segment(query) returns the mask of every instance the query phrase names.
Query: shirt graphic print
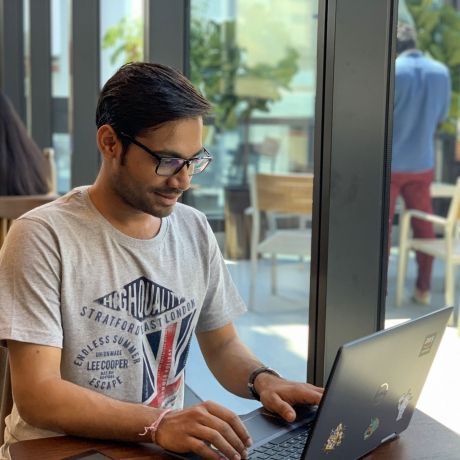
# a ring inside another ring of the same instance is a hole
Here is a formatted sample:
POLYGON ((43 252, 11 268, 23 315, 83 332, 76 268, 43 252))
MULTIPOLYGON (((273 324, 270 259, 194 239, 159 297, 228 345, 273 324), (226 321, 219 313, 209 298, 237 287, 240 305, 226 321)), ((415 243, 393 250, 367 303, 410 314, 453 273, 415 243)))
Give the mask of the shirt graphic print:
POLYGON ((79 314, 89 321, 99 323, 101 334, 89 343, 83 344, 72 363, 84 372, 87 386, 108 394, 115 388, 119 389, 129 381, 134 374, 142 373, 142 388, 137 389, 140 393, 140 400, 145 404, 155 407, 173 407, 183 384, 184 370, 194 329, 196 324, 196 300, 178 295, 171 290, 144 277, 140 277, 116 290, 94 300, 92 306, 83 306, 79 314))

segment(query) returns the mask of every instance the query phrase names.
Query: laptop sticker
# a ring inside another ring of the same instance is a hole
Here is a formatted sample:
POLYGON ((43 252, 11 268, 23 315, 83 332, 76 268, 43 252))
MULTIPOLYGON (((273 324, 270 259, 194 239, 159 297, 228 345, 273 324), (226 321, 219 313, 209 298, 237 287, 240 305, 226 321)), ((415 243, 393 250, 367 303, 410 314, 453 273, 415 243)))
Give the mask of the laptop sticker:
POLYGON ((323 449, 325 453, 328 453, 332 451, 341 444, 344 438, 345 430, 346 427, 341 423, 334 429, 332 429, 330 435, 325 444, 323 449))
POLYGON ((389 390, 389 384, 385 382, 381 384, 379 388, 377 390, 373 401, 374 405, 378 405, 382 403, 389 390))
POLYGON ((378 428, 380 423, 379 418, 375 417, 372 417, 369 425, 364 433, 364 440, 365 440, 371 437, 378 428))
POLYGON ((420 357, 424 355, 429 354, 431 350, 435 340, 437 334, 436 333, 432 333, 425 337, 425 338, 420 351, 419 356, 420 357))
POLYGON ((412 398, 411 389, 410 389, 400 397, 398 403, 398 415, 396 419, 396 421, 397 421, 401 420, 406 409, 409 403, 412 398))

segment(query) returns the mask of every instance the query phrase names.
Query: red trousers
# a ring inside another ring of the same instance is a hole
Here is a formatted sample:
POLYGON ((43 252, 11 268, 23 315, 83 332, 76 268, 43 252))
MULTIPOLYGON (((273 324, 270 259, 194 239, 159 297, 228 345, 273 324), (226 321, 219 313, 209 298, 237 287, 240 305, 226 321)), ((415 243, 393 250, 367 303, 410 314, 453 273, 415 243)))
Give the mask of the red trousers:
MULTIPOLYGON (((432 204, 430 192, 430 187, 434 176, 433 169, 418 173, 391 173, 390 198, 389 221, 390 236, 394 215, 397 196, 401 195, 407 209, 414 209, 430 213, 432 213, 432 204)), ((417 274, 416 287, 421 291, 430 291, 433 257, 416 251, 416 258, 418 269, 417 274)), ((412 219, 411 224, 414 238, 435 238, 435 233, 431 223, 417 219, 412 219)))

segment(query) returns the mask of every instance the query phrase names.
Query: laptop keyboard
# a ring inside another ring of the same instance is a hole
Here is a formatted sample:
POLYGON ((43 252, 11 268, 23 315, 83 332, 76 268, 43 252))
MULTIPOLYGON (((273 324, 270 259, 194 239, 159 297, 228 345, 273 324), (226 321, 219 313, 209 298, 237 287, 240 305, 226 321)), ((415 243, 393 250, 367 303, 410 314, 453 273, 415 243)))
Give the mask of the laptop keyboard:
POLYGON ((282 436, 279 438, 266 443, 250 452, 248 459, 251 460, 300 460, 304 448, 311 428, 312 423, 310 423, 282 436))

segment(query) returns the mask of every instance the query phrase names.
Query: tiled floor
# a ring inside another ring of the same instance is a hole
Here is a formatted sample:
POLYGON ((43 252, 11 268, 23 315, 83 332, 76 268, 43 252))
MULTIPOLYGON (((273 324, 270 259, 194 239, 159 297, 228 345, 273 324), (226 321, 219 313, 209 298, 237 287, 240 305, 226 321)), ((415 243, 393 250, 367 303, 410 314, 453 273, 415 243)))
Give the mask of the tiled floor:
MULTIPOLYGON (((269 262, 259 264, 257 299, 256 303, 258 312, 251 311, 240 317, 236 322, 239 333, 246 344, 265 362, 277 369, 284 375, 292 379, 305 380, 308 336, 308 315, 307 311, 309 270, 307 263, 295 262, 282 263, 279 272, 279 284, 281 288, 277 296, 270 295, 269 272, 269 262)), ((460 434, 460 353, 460 338, 455 327, 448 327, 418 404, 420 409, 460 434)), ((206 367, 195 341, 191 349, 189 363, 187 367, 187 380, 194 390, 204 399, 212 399, 241 414, 249 411, 258 406, 256 402, 239 398, 230 394, 219 385, 206 367)), ((387 326, 427 313, 443 305, 443 265, 435 261, 433 280, 432 307, 422 306, 407 302, 400 308, 394 308, 394 289, 396 278, 396 269, 397 255, 392 253, 390 260, 386 321, 387 326)), ((229 262, 229 268, 243 298, 247 300, 248 295, 249 263, 244 261, 236 263, 229 262)), ((409 293, 414 281, 415 265, 413 259, 409 265, 409 274, 406 286, 409 293)))

